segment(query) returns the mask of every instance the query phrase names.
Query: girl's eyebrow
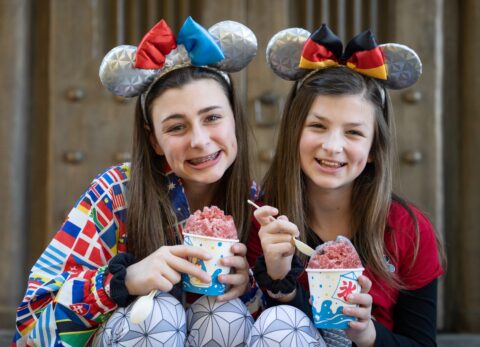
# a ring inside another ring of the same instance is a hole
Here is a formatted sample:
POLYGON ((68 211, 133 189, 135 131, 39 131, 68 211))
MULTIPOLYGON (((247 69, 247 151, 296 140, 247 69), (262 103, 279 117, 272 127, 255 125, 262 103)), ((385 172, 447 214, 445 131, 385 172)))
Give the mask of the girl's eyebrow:
POLYGON ((346 126, 355 127, 367 126, 365 122, 350 122, 352 123, 347 123, 345 124, 346 126))
POLYGON ((217 105, 211 105, 213 106, 209 106, 204 108, 200 110, 199 110, 198 114, 206 113, 212 110, 221 108, 221 106, 217 105))
MULTIPOLYGON (((213 105, 200 109, 197 113, 198 115, 209 112, 215 109, 219 109, 222 107, 218 105, 213 105)), ((181 119, 185 117, 185 115, 176 113, 168 116, 164 119, 163 118, 162 123, 164 123, 173 119, 181 119)))
POLYGON ((173 114, 166 117, 166 118, 162 120, 162 124, 167 122, 168 121, 175 119, 180 119, 184 118, 184 115, 180 114, 173 114))
POLYGON ((311 113, 307 115, 307 119, 309 117, 314 117, 318 119, 319 120, 329 122, 329 119, 320 115, 317 113, 311 113))
MULTIPOLYGON (((350 122, 345 124, 345 126, 355 127, 366 126, 368 125, 365 122, 361 121, 359 122, 350 122)), ((312 113, 308 116, 312 116, 318 119, 319 120, 326 122, 330 122, 331 121, 327 118, 320 115, 316 113, 312 113)))

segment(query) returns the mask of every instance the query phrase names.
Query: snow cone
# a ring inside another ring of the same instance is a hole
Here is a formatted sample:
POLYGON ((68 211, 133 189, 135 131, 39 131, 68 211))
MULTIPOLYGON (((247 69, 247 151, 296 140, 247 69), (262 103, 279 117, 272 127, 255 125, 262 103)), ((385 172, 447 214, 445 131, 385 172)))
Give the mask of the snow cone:
POLYGON ((232 216, 224 214, 222 210, 215 206, 210 207, 205 207, 203 211, 197 210, 187 221, 183 233, 185 245, 193 246, 202 248, 208 251, 213 257, 209 260, 204 260, 196 258, 190 258, 190 261, 201 268, 211 276, 211 283, 204 283, 197 278, 186 274, 182 274, 183 282, 183 289, 189 292, 212 296, 223 295, 228 288, 225 284, 218 282, 218 276, 221 274, 226 274, 230 273, 230 267, 225 267, 219 264, 220 259, 234 255, 231 251, 232 245, 238 242, 237 231, 232 216))
POLYGON ((344 329, 348 328, 348 322, 356 319, 355 317, 347 316, 342 313, 344 307, 355 307, 358 305, 350 304, 347 300, 348 295, 355 293, 359 293, 361 289, 357 279, 363 272, 362 263, 354 247, 347 238, 340 236, 334 241, 330 241, 323 244, 317 248, 315 253, 310 259, 307 270, 314 324, 318 328, 329 328, 344 329))

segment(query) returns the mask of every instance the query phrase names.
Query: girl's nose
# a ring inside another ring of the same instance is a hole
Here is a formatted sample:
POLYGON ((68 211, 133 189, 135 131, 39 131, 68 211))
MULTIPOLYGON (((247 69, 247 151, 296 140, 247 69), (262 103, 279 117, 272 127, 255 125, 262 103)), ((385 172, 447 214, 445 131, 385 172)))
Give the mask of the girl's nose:
POLYGON ((210 141, 210 137, 208 132, 207 130, 200 126, 195 126, 192 128, 191 139, 191 147, 194 148, 202 148, 207 145, 210 141))
POLYGON ((324 142, 321 144, 321 148, 326 151, 332 153, 339 153, 343 151, 344 143, 344 142, 341 136, 337 134, 329 134, 329 136, 325 138, 324 142))

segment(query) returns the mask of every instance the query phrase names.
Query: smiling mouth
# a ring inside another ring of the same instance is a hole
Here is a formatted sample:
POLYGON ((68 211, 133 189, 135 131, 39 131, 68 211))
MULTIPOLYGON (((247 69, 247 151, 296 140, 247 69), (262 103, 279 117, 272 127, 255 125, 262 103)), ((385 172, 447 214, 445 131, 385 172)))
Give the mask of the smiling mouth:
POLYGON ((344 166, 347 165, 345 162, 341 162, 328 160, 320 159, 315 159, 319 164, 325 167, 332 168, 339 168, 344 166))
POLYGON ((214 153, 206 156, 187 160, 190 164, 194 165, 198 165, 209 161, 217 159, 220 154, 221 151, 218 151, 214 153))

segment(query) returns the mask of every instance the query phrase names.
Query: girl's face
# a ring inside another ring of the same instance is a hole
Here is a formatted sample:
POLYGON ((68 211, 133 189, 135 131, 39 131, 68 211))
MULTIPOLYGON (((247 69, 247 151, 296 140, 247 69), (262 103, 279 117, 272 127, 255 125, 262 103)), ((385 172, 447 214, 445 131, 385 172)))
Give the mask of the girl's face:
POLYGON ((151 140, 153 148, 158 155, 163 155, 175 174, 184 180, 184 184, 195 183, 210 184, 218 181, 234 161, 237 154, 237 143, 235 131, 234 115, 227 97, 219 83, 211 79, 202 79, 188 83, 180 88, 170 89, 161 94, 153 103, 152 116, 154 131, 151 140))
POLYGON ((310 109, 304 124, 299 145, 301 168, 308 178, 308 184, 313 184, 320 189, 351 189, 354 181, 364 169, 367 163, 373 159, 369 155, 372 144, 374 133, 375 110, 373 104, 365 99, 360 95, 333 96, 319 95, 315 99, 310 109))

